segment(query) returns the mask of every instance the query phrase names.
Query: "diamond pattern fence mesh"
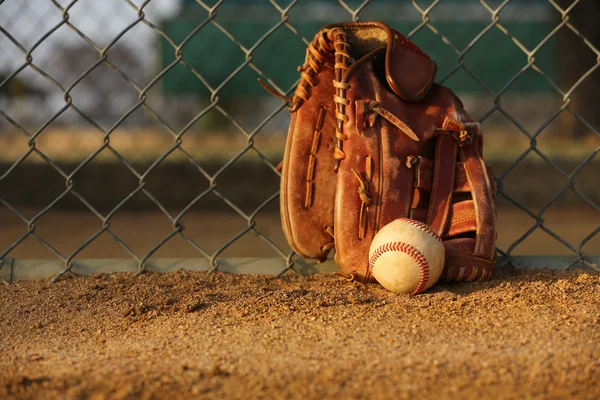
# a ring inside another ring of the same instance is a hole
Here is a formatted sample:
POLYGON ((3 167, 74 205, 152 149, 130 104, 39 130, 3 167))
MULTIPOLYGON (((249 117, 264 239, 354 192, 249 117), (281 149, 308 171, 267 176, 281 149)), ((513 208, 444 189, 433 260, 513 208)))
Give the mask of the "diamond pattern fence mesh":
POLYGON ((188 249, 186 253, 207 261, 211 271, 220 269, 230 249, 249 235, 259 241, 265 255, 281 259, 280 274, 298 271, 298 258, 286 245, 280 232, 263 224, 262 216, 277 215, 279 173, 275 167, 281 158, 289 114, 282 102, 265 96, 255 78, 261 78, 284 93, 291 93, 297 82, 296 66, 302 63, 306 46, 320 26, 339 21, 381 19, 414 40, 439 63, 437 82, 451 87, 464 100, 467 110, 481 122, 486 136, 485 150, 494 163, 500 205, 526 228, 515 231, 499 250, 499 263, 510 263, 532 236, 543 232, 550 240, 545 247, 560 248, 561 269, 584 265, 598 270, 593 253, 598 253, 600 198, 597 187, 600 118, 597 114, 600 55, 599 7, 593 1, 523 0, 486 1, 482 0, 363 1, 337 0, 204 1, 116 0, 99 2, 88 0, 0 0, 0 215, 14 227, 11 234, 0 236, 0 270, 29 254, 24 248, 33 242, 44 250, 45 257, 60 261, 61 271, 53 279, 70 274, 89 248, 107 239, 117 251, 105 253, 105 258, 126 258, 133 261, 139 274, 175 239, 188 249), (136 247, 118 222, 122 214, 139 208, 153 211, 162 230, 147 248, 136 247), (93 230, 82 235, 72 228, 70 246, 56 246, 53 230, 40 229, 41 224, 69 224, 59 217, 50 218, 56 210, 75 210, 92 218, 93 230), (584 211, 586 225, 570 220, 561 230, 546 221, 549 210, 559 213, 567 205, 584 211), (228 227, 226 238, 215 244, 206 220, 228 215, 214 224, 228 227), (192 225, 185 219, 193 213, 201 213, 192 225), (533 200, 522 193, 546 193, 533 200), (541 175, 530 172, 536 168, 547 171, 541 175), (565 238, 564 231, 578 233, 565 238))

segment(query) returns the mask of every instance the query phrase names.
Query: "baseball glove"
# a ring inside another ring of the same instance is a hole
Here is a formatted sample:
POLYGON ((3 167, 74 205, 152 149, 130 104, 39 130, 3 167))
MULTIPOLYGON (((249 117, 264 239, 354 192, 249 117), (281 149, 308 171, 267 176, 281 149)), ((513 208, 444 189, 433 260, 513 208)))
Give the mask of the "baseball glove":
POLYGON ((482 160, 482 136, 479 124, 471 120, 457 96, 450 90, 433 82, 437 68, 429 56, 401 34, 379 21, 331 24, 319 31, 307 49, 305 63, 300 68, 300 81, 292 98, 284 97, 267 87, 269 91, 289 102, 291 119, 283 162, 280 197, 281 215, 284 232, 291 247, 302 257, 323 260, 335 247, 335 260, 352 278, 362 282, 374 282, 368 267, 368 251, 375 233, 394 219, 405 217, 424 222, 443 238, 446 254, 442 281, 485 280, 491 277, 495 264, 495 195, 491 169, 482 160))

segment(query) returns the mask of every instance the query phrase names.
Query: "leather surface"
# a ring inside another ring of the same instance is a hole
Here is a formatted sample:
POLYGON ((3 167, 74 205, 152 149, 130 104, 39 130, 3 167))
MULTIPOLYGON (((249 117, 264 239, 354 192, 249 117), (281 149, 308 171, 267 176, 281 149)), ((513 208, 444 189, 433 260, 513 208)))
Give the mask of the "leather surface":
POLYGON ((367 267, 368 250, 373 237, 379 229, 395 219, 408 216, 413 195, 415 169, 405 166, 405 160, 408 156, 418 154, 423 144, 437 136, 436 127, 441 127, 447 114, 453 110, 453 103, 447 92, 434 85, 424 102, 408 102, 398 97, 388 89, 386 83, 376 76, 371 63, 365 63, 356 72, 350 81, 352 89, 347 93, 350 101, 349 120, 343 128, 349 137, 345 145, 347 157, 341 164, 339 169, 336 194, 335 221, 336 260, 342 268, 364 282, 373 281, 367 267), (351 169, 364 174, 364 161, 368 155, 373 161, 373 177, 368 189, 371 201, 368 216, 367 231, 364 239, 360 240, 358 236, 359 221, 357 215, 362 202, 357 193, 357 180, 351 169), (365 104, 373 99, 411 128, 419 138, 419 142, 412 140, 399 129, 382 118, 377 118, 373 127, 365 126, 365 104))
POLYGON ((427 54, 407 38, 397 31, 392 29, 387 25, 378 21, 366 21, 364 22, 340 23, 326 26, 323 30, 330 30, 336 28, 340 28, 349 32, 361 30, 374 29, 381 30, 385 40, 380 43, 386 47, 385 58, 385 64, 386 78, 390 88, 397 96, 409 101, 417 101, 425 97, 433 84, 437 70, 437 65, 427 54))
POLYGON ((495 243, 496 239, 493 172, 483 161, 483 138, 478 124, 473 122, 454 93, 443 86, 432 84, 436 67, 429 57, 401 35, 378 21, 329 25, 318 34, 313 42, 324 55, 316 55, 325 62, 317 73, 307 79, 304 71, 299 107, 293 107, 283 167, 281 190, 281 213, 286 238, 295 251, 307 258, 324 258, 335 243, 335 259, 342 269, 361 282, 375 282, 368 269, 368 251, 374 236, 383 226, 398 218, 407 217, 426 222, 443 237, 446 253, 446 262, 441 280, 488 280, 493 272, 496 254, 495 243), (351 54, 361 54, 356 61, 351 54), (335 45, 326 41, 336 39, 335 45))
POLYGON ((447 225, 454 185, 457 144, 453 137, 449 135, 440 135, 437 139, 435 154, 433 181, 431 187, 431 194, 426 222, 438 235, 443 236, 445 230, 447 225))
POLYGON ((333 227, 333 211, 336 175, 334 171, 334 161, 333 157, 336 119, 335 115, 334 104, 331 100, 335 92, 331 84, 333 77, 333 68, 323 67, 317 78, 310 97, 302 106, 292 113, 284 157, 280 190, 280 210, 284 233, 288 242, 294 251, 306 258, 322 259, 326 257, 329 250, 322 247, 334 240, 325 230, 326 226, 333 227), (315 155, 314 170, 309 174, 311 153, 315 139, 315 132, 321 110, 324 110, 324 118, 317 143, 315 155), (312 190, 308 208, 306 203, 307 191, 312 190), (310 184, 313 189, 308 189, 310 184))
MULTIPOLYGON (((428 191, 431 191, 432 187, 433 169, 433 161, 425 158, 421 158, 416 171, 415 182, 415 188, 428 191)), ((454 187, 453 192, 458 193, 465 193, 471 191, 463 165, 460 161, 455 164, 455 170, 454 187)), ((485 166, 489 177, 493 175, 491 166, 487 165, 485 166)))
POLYGON ((445 267, 439 280, 446 282, 455 281, 463 281, 486 280, 492 277, 495 266, 495 258, 490 260, 481 258, 474 257, 475 247, 475 239, 469 238, 458 238, 444 241, 445 253, 445 267))
POLYGON ((386 78, 391 88, 397 95, 406 100, 413 101, 418 101, 425 97, 433 84, 437 70, 437 65, 425 53, 406 38, 394 30, 392 36, 388 44, 386 63, 386 78))

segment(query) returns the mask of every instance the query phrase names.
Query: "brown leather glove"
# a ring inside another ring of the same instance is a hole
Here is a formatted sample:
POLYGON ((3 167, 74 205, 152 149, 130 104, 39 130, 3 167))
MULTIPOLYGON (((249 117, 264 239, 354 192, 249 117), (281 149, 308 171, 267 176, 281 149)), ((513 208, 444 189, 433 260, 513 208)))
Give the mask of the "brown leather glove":
POLYGON ((374 235, 382 227, 396 218, 406 217, 425 222, 443 238, 446 251, 446 262, 441 281, 488 280, 494 271, 496 253, 495 209, 491 170, 482 160, 482 137, 479 124, 470 119, 459 99, 449 89, 433 83, 437 65, 421 50, 406 38, 383 23, 374 21, 328 25, 317 34, 307 50, 305 64, 300 68, 301 80, 290 103, 291 120, 283 163, 280 200, 283 229, 292 248, 305 258, 324 259, 332 248, 336 248, 335 259, 342 269, 361 282, 374 282, 368 268, 368 250, 374 235))

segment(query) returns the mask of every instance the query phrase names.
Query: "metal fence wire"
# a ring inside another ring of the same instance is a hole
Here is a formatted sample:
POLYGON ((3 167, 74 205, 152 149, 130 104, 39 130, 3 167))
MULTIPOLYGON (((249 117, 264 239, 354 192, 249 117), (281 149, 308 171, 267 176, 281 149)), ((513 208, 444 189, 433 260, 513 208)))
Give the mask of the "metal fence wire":
POLYGON ((572 192, 591 208, 594 219, 600 211, 598 200, 575 185, 575 179, 600 151, 596 112, 585 114, 575 93, 595 84, 594 73, 600 64, 597 24, 600 20, 597 3, 589 0, 490 1, 456 0, 388 1, 384 0, 200 1, 121 0, 98 2, 79 0, 0 0, 0 136, 9 131, 28 144, 14 159, 4 159, 5 168, 0 171, 0 184, 9 182, 11 174, 34 159, 52 169, 64 182, 64 190, 38 211, 27 214, 0 192, 0 204, 21 220, 24 233, 9 243, 0 243, 0 269, 14 261, 10 253, 33 237, 63 263, 63 269, 53 280, 71 272, 81 252, 102 235, 109 235, 136 262, 138 274, 146 271, 148 262, 162 246, 177 235, 197 250, 198 257, 207 259, 213 271, 220 268, 223 252, 244 235, 253 234, 265 242, 285 264, 280 273, 296 270, 296 255, 259 230, 255 220, 267 207, 277 204, 279 194, 276 190, 249 211, 242 197, 222 191, 222 176, 248 154, 258 158, 271 178, 279 176, 275 160, 255 144, 262 135, 270 137, 269 130, 284 129, 289 119, 285 104, 258 96, 256 76, 284 92, 292 93, 299 77, 295 67, 302 62, 305 47, 319 27, 336 21, 382 19, 426 49, 441 67, 436 81, 486 99, 477 117, 485 129, 498 114, 527 145, 519 150, 503 170, 495 171, 499 199, 516 208, 533 221, 530 227, 507 248, 498 249, 500 263, 511 263, 513 250, 537 230, 542 230, 571 253, 563 268, 585 265, 599 269, 582 250, 600 231, 599 225, 578 243, 570 243, 545 224, 544 214, 565 192, 572 192), (66 198, 76 199, 100 221, 101 227, 69 253, 59 251, 35 228, 38 221, 66 198), (161 211, 172 227, 146 254, 138 254, 110 226, 115 215, 135 196, 143 196, 161 211), (136 186, 109 211, 99 209, 91 198, 77 189, 82 170, 107 152, 136 180, 136 186), (191 236, 182 222, 185 215, 207 197, 216 198, 225 208, 242 218, 246 226, 212 252, 204 244, 191 236), (535 211, 512 194, 506 183, 507 176, 532 153, 564 179, 566 183, 535 211), (172 157, 193 167, 206 187, 175 214, 148 186, 148 176, 172 157), (197 150, 185 145, 186 136, 200 124, 222 120, 237 140, 243 137, 243 146, 217 167, 209 170, 199 159, 197 150), (570 173, 537 145, 539 139, 565 114, 587 133, 589 146, 570 173), (101 139, 97 147, 70 169, 38 145, 48 131, 58 125, 83 127, 101 139), (167 134, 171 143, 142 170, 113 144, 116 130, 131 125, 153 126, 167 134), (539 90, 556 100, 532 123, 523 123, 503 100, 519 98, 519 93, 539 90), (566 32, 589 62, 583 69, 570 65, 571 77, 566 85, 555 68, 566 55, 551 56, 548 49, 566 32), (475 59, 494 60, 495 70, 472 67, 475 59), (576 15, 592 13, 591 27, 578 24, 576 15), (238 112, 236 98, 246 99, 250 112, 238 112), (195 103, 190 93, 202 94, 204 100, 195 103), (503 46, 485 42, 492 34, 503 46), (194 104, 187 113, 172 114, 184 110, 188 101, 194 104), (68 39, 78 51, 62 46, 68 39), (66 80, 65 69, 76 64, 70 75, 66 80), (93 74, 99 74, 94 86, 89 83, 93 74), (539 31, 527 31, 539 23, 539 31), (51 96, 39 91, 46 87, 51 96))

